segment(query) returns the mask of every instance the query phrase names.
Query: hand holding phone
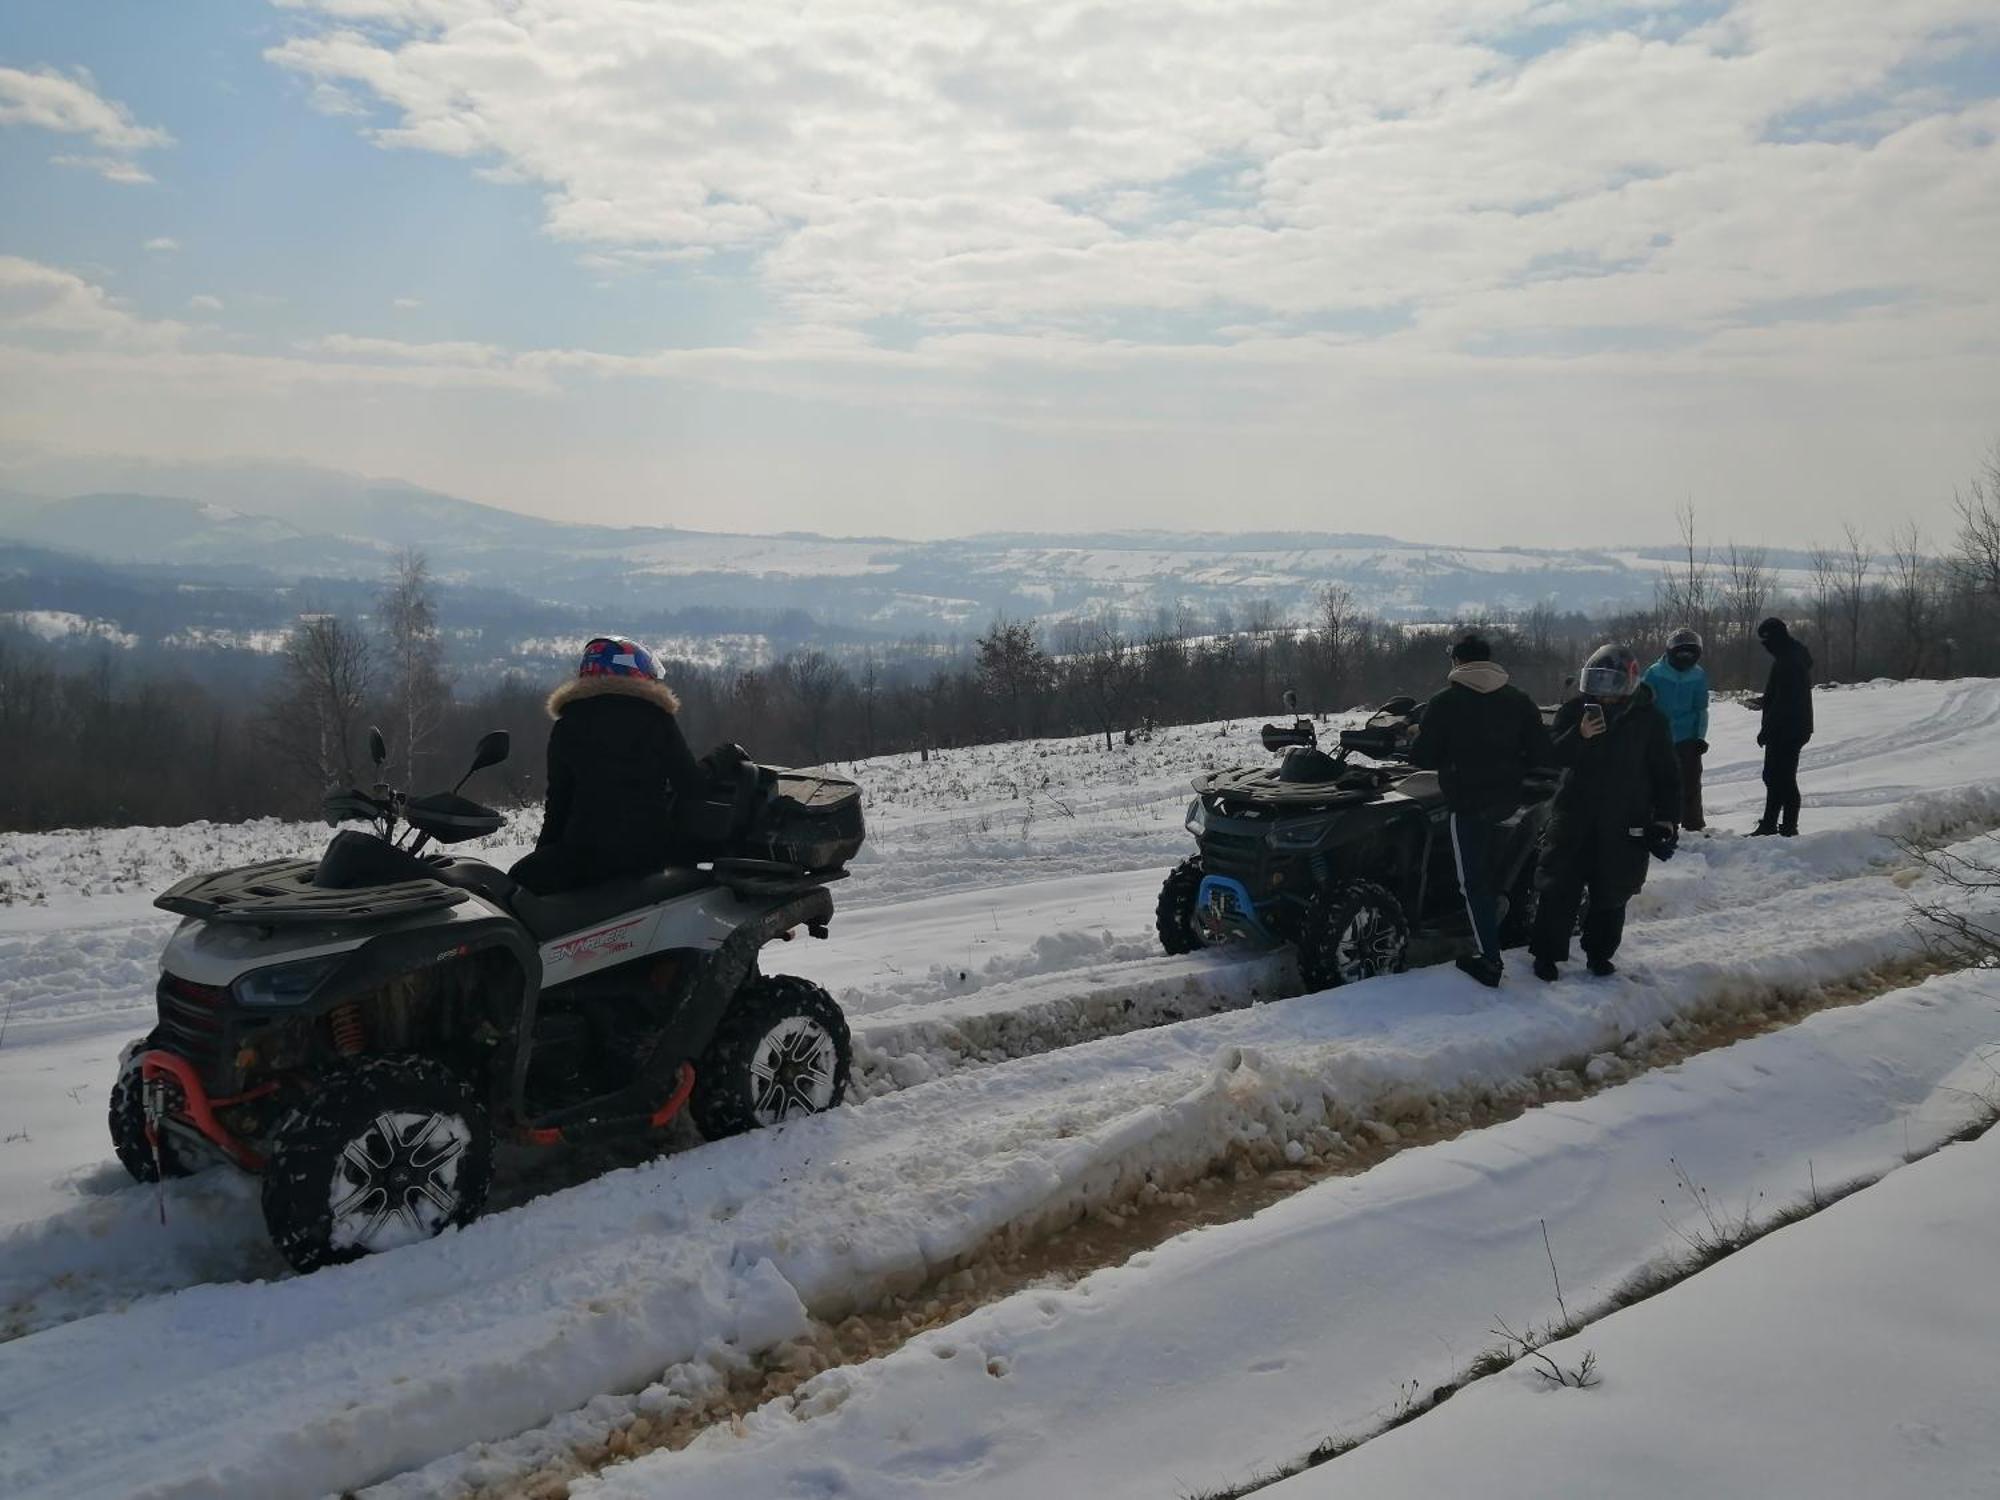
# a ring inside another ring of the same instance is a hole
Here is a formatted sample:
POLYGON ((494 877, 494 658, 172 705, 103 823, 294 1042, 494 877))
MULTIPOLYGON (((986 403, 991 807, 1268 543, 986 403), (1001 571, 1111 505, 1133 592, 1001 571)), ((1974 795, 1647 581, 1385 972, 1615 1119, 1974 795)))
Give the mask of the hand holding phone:
POLYGON ((1589 702, 1584 705, 1579 726, 1581 734, 1587 739, 1592 738, 1604 732, 1606 725, 1605 713, 1601 703, 1589 702))

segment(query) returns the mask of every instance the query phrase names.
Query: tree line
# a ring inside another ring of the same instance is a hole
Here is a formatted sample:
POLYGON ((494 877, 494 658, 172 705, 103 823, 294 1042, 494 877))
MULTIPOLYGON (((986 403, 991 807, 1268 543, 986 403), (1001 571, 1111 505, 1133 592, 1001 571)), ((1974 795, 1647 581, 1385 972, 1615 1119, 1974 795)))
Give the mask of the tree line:
MULTIPOLYGON (((1134 619, 1112 611, 1052 623, 999 619, 965 651, 835 652, 807 647, 751 670, 671 662, 685 728, 697 751, 733 740, 773 764, 828 764, 896 751, 937 751, 997 739, 1093 734, 1109 749, 1157 724, 1275 716, 1288 687, 1308 712, 1335 712, 1434 689, 1446 671, 1445 647, 1465 627, 1482 629, 1517 682, 1543 702, 1558 698, 1590 648, 1620 639, 1649 659, 1682 624, 1701 631, 1718 688, 1760 687, 1767 664, 1753 632, 1767 614, 1784 615, 1817 656, 1820 681, 2000 674, 2000 445, 1957 500, 1957 532, 1942 549, 1907 522, 1877 542, 1854 528, 1814 549, 1786 587, 1761 548, 1705 542, 1693 508, 1680 512, 1681 546, 1650 607, 1600 617, 1543 607, 1423 624, 1385 622, 1364 612, 1341 584, 1321 587, 1309 618, 1288 618, 1267 602, 1204 618, 1183 605, 1134 619)), ((312 815, 326 790, 375 781, 365 750, 367 727, 379 724, 390 746, 389 780, 419 790, 452 783, 478 734, 492 727, 511 731, 515 755, 475 787, 493 800, 526 801, 539 796, 549 683, 509 674, 490 681, 453 681, 445 668, 435 587, 420 554, 400 558, 367 615, 306 611, 292 625, 274 687, 246 700, 171 674, 122 668, 112 647, 82 669, 59 670, 24 632, 0 634, 0 830, 312 815)))

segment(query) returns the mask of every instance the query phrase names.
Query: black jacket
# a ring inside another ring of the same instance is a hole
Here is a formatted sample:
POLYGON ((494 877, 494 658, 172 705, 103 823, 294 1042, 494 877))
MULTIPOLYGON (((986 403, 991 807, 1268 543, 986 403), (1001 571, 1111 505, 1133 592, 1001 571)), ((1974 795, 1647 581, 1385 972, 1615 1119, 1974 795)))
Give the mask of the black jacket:
POLYGON ((1520 805, 1523 777, 1530 768, 1552 764, 1552 746, 1538 707, 1527 694, 1507 683, 1505 671, 1490 663, 1474 663, 1455 670, 1451 684, 1428 702, 1410 753, 1418 768, 1436 770, 1448 806, 1454 811, 1504 816, 1520 805))
POLYGON ((700 798, 706 781, 676 721, 677 699, 663 684, 640 678, 607 676, 575 679, 552 694, 548 708, 555 717, 548 744, 545 815, 532 868, 560 869, 555 884, 589 883, 660 870, 669 863, 675 847, 675 802, 700 798))
POLYGON ((1578 727, 1585 701, 1581 696, 1563 703, 1553 726, 1552 740, 1557 762, 1566 768, 1543 837, 1542 865, 1553 875, 1568 875, 1589 881, 1595 904, 1628 900, 1643 887, 1650 855, 1646 844, 1631 833, 1657 823, 1676 824, 1680 811, 1680 777, 1667 717, 1656 707, 1651 688, 1642 684, 1622 709, 1606 705, 1607 727, 1603 733, 1585 740, 1578 727))
POLYGON ((1782 630, 1765 642, 1773 661, 1762 702, 1761 742, 1768 745, 1802 745, 1813 737, 1812 675, 1813 659, 1805 645, 1782 630))

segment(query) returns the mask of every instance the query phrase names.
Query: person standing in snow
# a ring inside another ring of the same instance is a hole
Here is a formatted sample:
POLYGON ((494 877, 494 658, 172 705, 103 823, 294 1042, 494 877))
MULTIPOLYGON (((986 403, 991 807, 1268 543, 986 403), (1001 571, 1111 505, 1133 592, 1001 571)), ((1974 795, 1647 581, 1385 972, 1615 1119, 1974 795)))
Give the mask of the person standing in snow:
POLYGON ((1627 902, 1643 887, 1650 857, 1671 858, 1681 803, 1678 769, 1668 719, 1655 704, 1653 690, 1643 682, 1637 656, 1624 646, 1606 644, 1591 655, 1578 678, 1579 695, 1562 704, 1551 730, 1554 760, 1565 769, 1544 832, 1537 882, 1538 905, 1530 946, 1538 979, 1556 980, 1584 905, 1581 939, 1590 974, 1601 977, 1616 973, 1613 958, 1621 942, 1627 902))
POLYGON ((1491 660, 1490 644, 1478 634, 1466 634, 1450 648, 1451 667, 1446 687, 1427 703, 1410 754, 1416 767, 1436 771, 1449 812, 1449 829, 1457 873, 1477 951, 1457 959, 1458 967, 1483 985, 1497 988, 1503 973, 1493 861, 1498 826, 1520 808, 1526 771, 1551 763, 1552 749, 1539 709, 1528 695, 1509 683, 1507 671, 1491 660))
POLYGON ((700 798, 707 782, 678 725, 678 699, 664 681, 664 671, 647 648, 622 638, 598 637, 587 643, 576 677, 554 690, 546 705, 553 723, 548 744, 546 813, 534 850, 510 870, 517 883, 538 894, 548 894, 660 871, 670 862, 676 846, 674 810, 676 801, 700 798))
POLYGON ((1705 825, 1701 791, 1702 762, 1708 748, 1709 688, 1707 674, 1701 663, 1703 644, 1699 633, 1684 627, 1670 635, 1664 654, 1647 669, 1643 682, 1652 689, 1657 706, 1668 718, 1680 775, 1681 789, 1680 827, 1688 832, 1700 831, 1705 825))
POLYGON ((1796 836, 1801 803, 1797 774, 1801 752, 1814 733, 1812 693, 1813 658, 1804 644, 1792 637, 1784 620, 1773 617, 1761 622, 1756 634, 1773 659, 1765 693, 1750 703, 1762 713, 1762 723, 1757 743, 1765 750, 1763 780, 1768 791, 1763 818, 1751 832, 1753 836, 1796 836))

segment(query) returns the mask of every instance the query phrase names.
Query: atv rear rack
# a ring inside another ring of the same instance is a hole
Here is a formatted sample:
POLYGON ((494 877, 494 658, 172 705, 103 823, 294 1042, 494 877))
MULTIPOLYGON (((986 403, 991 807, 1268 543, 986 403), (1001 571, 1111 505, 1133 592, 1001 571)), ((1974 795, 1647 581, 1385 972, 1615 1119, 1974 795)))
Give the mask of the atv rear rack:
POLYGON ((225 872, 188 877, 156 898, 154 906, 182 916, 259 926, 309 925, 338 921, 368 921, 458 905, 469 899, 469 892, 427 878, 356 888, 330 890, 313 884, 318 862, 280 859, 225 872))

